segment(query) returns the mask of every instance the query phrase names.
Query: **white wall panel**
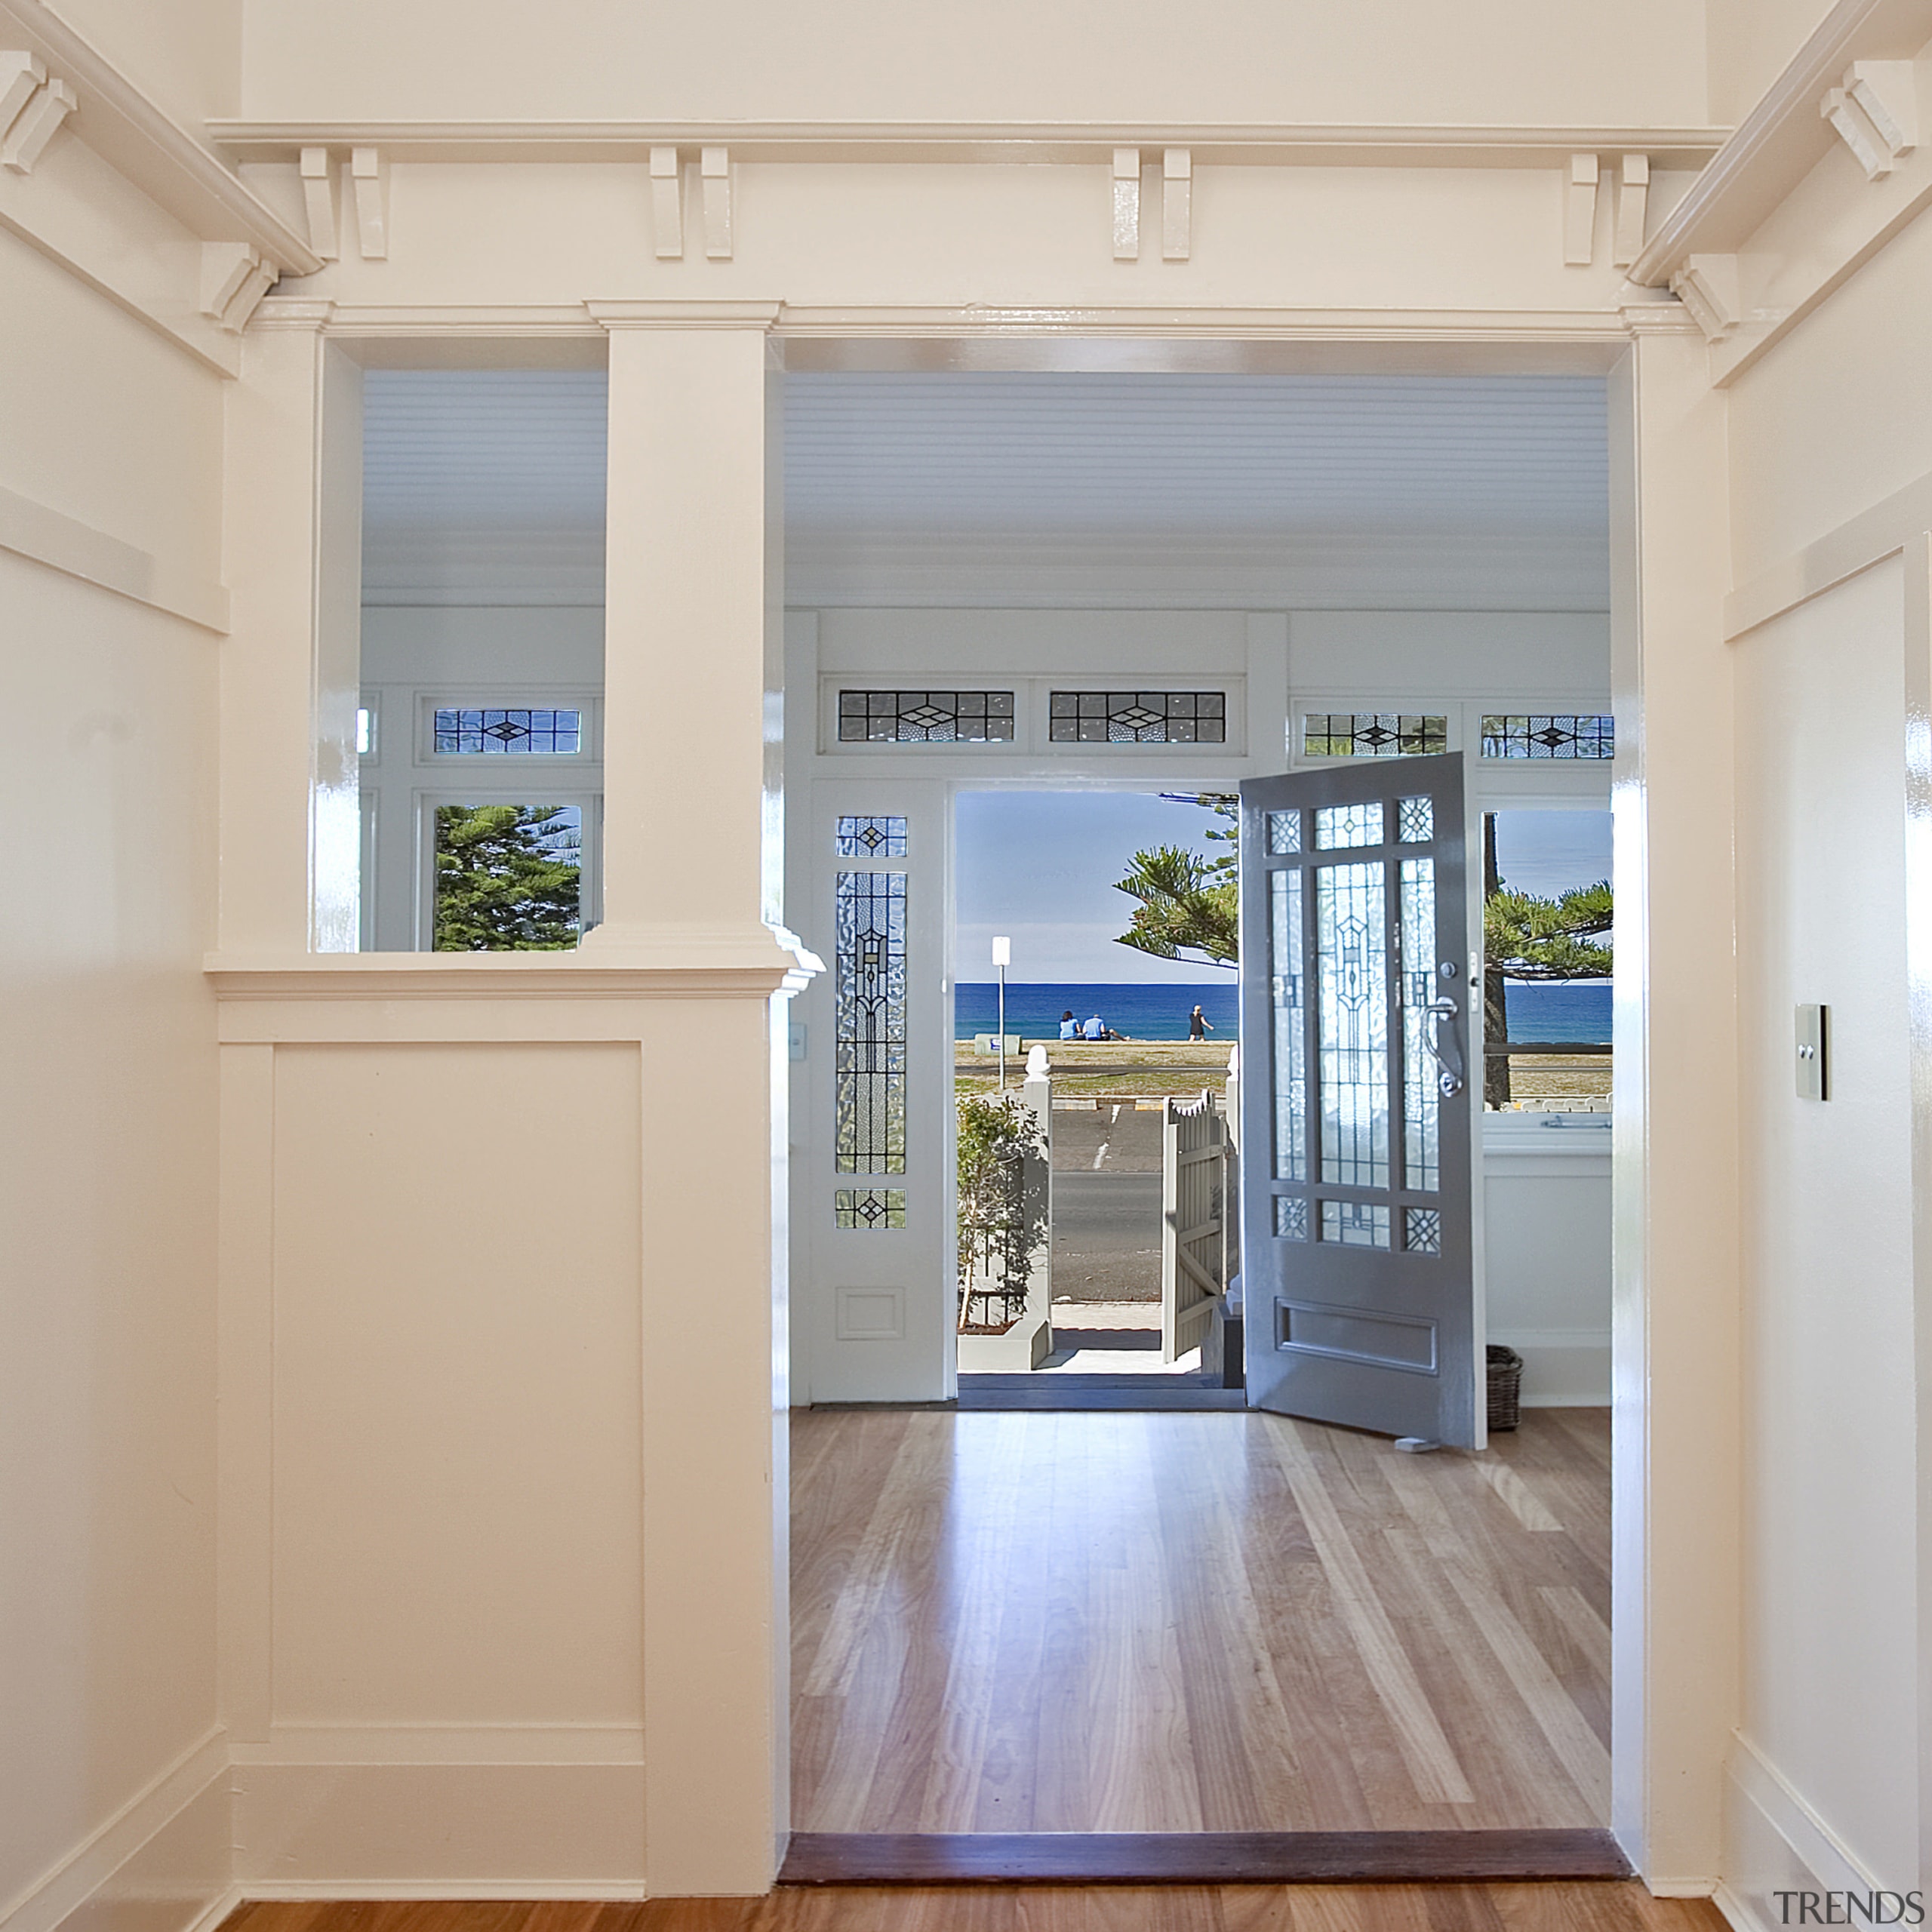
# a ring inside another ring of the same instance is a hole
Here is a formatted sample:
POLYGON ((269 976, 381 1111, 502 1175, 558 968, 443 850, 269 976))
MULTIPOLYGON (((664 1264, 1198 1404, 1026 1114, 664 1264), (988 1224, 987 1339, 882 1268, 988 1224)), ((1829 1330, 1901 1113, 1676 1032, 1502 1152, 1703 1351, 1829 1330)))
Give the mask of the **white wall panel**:
POLYGON ((1905 1890, 1915 1883, 1918 1860, 1915 1726, 1915 1580, 1909 1078, 1905 968, 1905 734, 1901 571, 1891 561, 1764 628, 1740 645, 1738 657, 1740 1025, 1747 1280, 1746 1556, 1750 1632, 1744 1675, 1744 1735, 1881 1884, 1905 1890), (1830 1006, 1831 1098, 1822 1103, 1796 1097, 1793 1007, 1814 1001, 1830 1006))

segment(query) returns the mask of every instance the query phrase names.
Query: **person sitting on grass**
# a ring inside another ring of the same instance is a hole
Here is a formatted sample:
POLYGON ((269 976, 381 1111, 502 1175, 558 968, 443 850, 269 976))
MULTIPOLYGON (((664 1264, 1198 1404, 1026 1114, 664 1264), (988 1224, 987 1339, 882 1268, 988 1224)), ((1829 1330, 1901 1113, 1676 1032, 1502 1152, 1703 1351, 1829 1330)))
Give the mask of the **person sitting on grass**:
POLYGON ((1129 1036, 1108 1028, 1101 1016, 1096 1012, 1080 1028, 1080 1037, 1090 1042, 1126 1040, 1129 1036))
POLYGON ((1062 1041, 1075 1040, 1079 1035, 1078 1024, 1072 1010, 1066 1010, 1060 1018, 1059 1035, 1062 1041))

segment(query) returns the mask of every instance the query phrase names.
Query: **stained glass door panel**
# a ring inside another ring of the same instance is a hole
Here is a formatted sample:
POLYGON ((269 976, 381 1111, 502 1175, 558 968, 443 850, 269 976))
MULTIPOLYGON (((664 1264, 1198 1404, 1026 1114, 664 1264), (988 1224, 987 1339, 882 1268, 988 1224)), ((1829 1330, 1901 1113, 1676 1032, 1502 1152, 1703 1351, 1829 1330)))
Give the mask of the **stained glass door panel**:
POLYGON ((1469 993, 1461 754, 1398 758, 1247 782, 1241 786, 1242 1036, 1256 1047, 1246 1061, 1241 1146, 1247 1384, 1253 1405, 1386 1433, 1466 1447, 1476 1440, 1469 993))

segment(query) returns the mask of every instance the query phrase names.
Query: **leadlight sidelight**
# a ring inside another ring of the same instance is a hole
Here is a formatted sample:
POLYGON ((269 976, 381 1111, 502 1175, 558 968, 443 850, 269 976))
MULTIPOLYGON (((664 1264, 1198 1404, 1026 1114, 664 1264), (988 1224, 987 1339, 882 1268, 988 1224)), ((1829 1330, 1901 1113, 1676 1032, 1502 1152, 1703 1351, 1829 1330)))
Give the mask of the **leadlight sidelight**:
POLYGON ((1389 1206, 1361 1202, 1325 1200, 1320 1203, 1320 1238, 1324 1242, 1386 1249, 1391 1247, 1391 1211, 1389 1206))
POLYGON ((1272 811, 1267 814, 1269 851, 1272 854, 1296 854, 1303 849, 1302 813, 1298 810, 1272 811))
POLYGON ((1435 754, 1447 749, 1447 715, 1371 714, 1307 714, 1303 719, 1303 755, 1311 757, 1363 758, 1435 754))
POLYGON ((1607 760, 1614 755, 1614 719, 1604 715, 1484 715, 1481 720, 1481 756, 1487 760, 1607 760))
POLYGON ((905 1172, 906 1029, 906 876, 900 872, 841 872, 838 875, 836 913, 835 1168, 841 1174, 901 1174, 905 1172))
POLYGON ((1308 1238, 1308 1203, 1305 1198, 1281 1196, 1275 1200, 1275 1233, 1278 1238, 1304 1241, 1308 1238))
POLYGON ((1379 801, 1352 804, 1320 808, 1315 812, 1315 845, 1318 851, 1374 846, 1384 842, 1383 806, 1379 801))
POLYGON ((537 755, 573 755, 582 751, 581 714, 577 709, 525 708, 438 708, 435 713, 435 751, 440 755, 523 754, 537 755))
POLYGON ((1052 742, 1129 743, 1225 743, 1226 694, 1221 691, 1054 691, 1050 698, 1050 738, 1052 742))
POLYGON ((1411 1252, 1437 1256, 1441 1251, 1441 1211, 1412 1207, 1404 1209, 1405 1247, 1411 1252))
POLYGON ((1440 1187, 1440 1118, 1435 1062, 1428 1049, 1429 1030, 1434 1022, 1426 1008, 1437 997, 1434 968, 1436 928, 1435 869, 1432 858, 1403 860, 1399 872, 1403 999, 1404 1184, 1411 1189, 1435 1192, 1440 1187))
POLYGON ((841 1229, 873 1230, 904 1228, 906 1192, 903 1189, 838 1189, 835 1192, 835 1224, 841 1229))
POLYGON ((1274 1171, 1276 1179, 1304 1181, 1308 1174, 1306 1067, 1306 983, 1303 872, 1297 868, 1281 868, 1269 873, 1271 972, 1275 1105, 1274 1171))
POLYGON ((1010 691, 841 690, 838 697, 838 737, 840 742, 952 743, 1011 742, 1014 737, 1015 694, 1010 691))
POLYGON ((905 857, 907 854, 906 819, 901 817, 870 817, 843 816, 836 820, 835 855, 841 857, 864 858, 905 857))
POLYGON ((1356 1186, 1385 1188, 1390 1185, 1387 951, 1384 867, 1380 862, 1322 866, 1316 873, 1317 997, 1319 1004, 1322 1180, 1356 1186))

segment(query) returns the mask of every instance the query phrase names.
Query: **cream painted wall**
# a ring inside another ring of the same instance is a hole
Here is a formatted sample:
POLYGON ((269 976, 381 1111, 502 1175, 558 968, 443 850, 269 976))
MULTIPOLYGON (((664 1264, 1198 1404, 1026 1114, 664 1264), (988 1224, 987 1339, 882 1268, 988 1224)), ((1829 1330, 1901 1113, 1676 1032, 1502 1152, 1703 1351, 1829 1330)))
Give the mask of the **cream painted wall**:
POLYGON ((238 111, 242 65, 242 0, 61 0, 57 10, 169 114, 193 131, 204 118, 232 114, 238 111))
POLYGON ((1705 0, 1709 78, 1709 115, 1715 125, 1733 128, 1743 119, 1830 9, 1829 0, 1705 0))
MULTIPOLYGON (((214 1009, 200 971, 214 918, 216 638, 205 630, 9 552, 0 552, 0 663, 11 741, 0 787, 17 854, 0 940, 1 1119, 0 1224, 7 1229, 0 1347, 0 1914, 23 1929, 52 1923, 118 1864, 115 1892, 95 1909, 101 1930, 183 1921, 225 1884, 228 1858, 215 1697, 215 1061, 214 1009)), ((219 555, 220 392, 217 380, 13 239, 0 234, 0 485, 173 568, 214 575, 219 555)))
POLYGON ((1743 1731, 1879 1884, 1903 1890, 1918 1883, 1916 1712, 1906 1689, 1916 1677, 1910 1078, 1905 957, 1905 719, 1901 571, 1894 559, 1764 627, 1738 646, 1738 838, 1741 1111, 1747 1127, 1743 1192, 1746 1238, 1746 1623, 1743 1731), (1795 1097, 1793 1008, 1801 1001, 1829 1004, 1832 1097, 1823 1104, 1795 1097))
POLYGON ((586 0, 547 17, 539 35, 510 0, 248 0, 245 111, 253 118, 702 119, 1123 122, 1700 125, 1705 115, 1704 40, 1699 10, 1664 0, 1636 0, 1620 10, 1501 0, 1447 11, 1424 0, 1371 0, 1345 11, 1327 6, 1273 7, 1249 0, 1186 23, 1149 0, 1041 10, 1008 0, 969 9, 908 11, 884 0, 786 7, 776 0, 740 0, 702 10, 639 9, 620 0, 586 0))

